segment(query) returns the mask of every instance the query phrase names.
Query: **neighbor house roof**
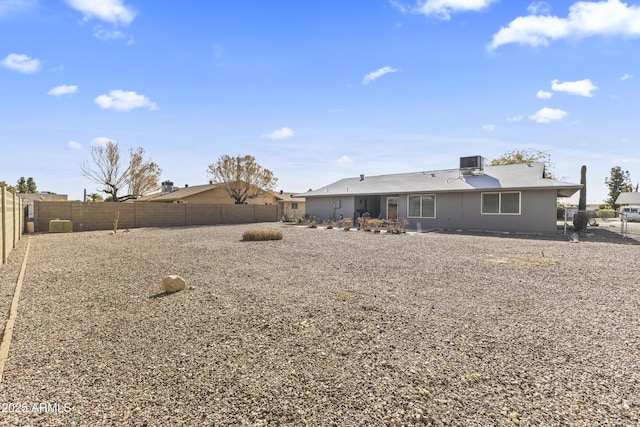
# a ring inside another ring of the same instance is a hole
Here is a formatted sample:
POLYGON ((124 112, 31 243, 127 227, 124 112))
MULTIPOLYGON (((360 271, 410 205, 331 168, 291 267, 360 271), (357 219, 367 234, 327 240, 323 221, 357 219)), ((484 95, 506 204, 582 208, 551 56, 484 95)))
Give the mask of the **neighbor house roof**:
POLYGON ((465 192, 474 191, 556 189, 559 197, 570 197, 582 187, 582 185, 558 181, 543 177, 545 164, 541 162, 534 163, 491 166, 485 166, 483 170, 468 174, 462 174, 461 169, 453 169, 386 175, 346 178, 313 191, 296 195, 307 197, 366 195, 402 194, 423 192, 465 192))
POLYGON ((169 193, 163 194, 155 197, 151 200, 154 201, 171 202, 184 199, 191 196, 214 189, 219 186, 216 184, 206 184, 204 185, 199 185, 184 187, 180 188, 169 193))
POLYGON ((615 204, 620 205, 640 205, 640 192, 621 192, 615 202, 615 204))
POLYGON ((296 202, 300 203, 305 201, 305 197, 299 197, 301 196, 296 193, 290 192, 278 192, 273 194, 275 195, 277 201, 289 201, 296 202))

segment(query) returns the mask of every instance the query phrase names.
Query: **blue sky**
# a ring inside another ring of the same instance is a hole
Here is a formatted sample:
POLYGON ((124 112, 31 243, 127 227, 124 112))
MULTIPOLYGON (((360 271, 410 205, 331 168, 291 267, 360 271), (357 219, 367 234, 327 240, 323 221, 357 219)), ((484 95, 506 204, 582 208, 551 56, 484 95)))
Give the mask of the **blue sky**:
POLYGON ((600 203, 608 196, 604 181, 613 165, 630 171, 634 184, 640 180, 638 105, 640 98, 640 2, 612 0, 527 2, 499 0, 325 0, 318 2, 291 0, 218 0, 198 3, 142 0, 0 0, 0 179, 14 185, 19 177, 34 177, 39 189, 81 199, 84 190, 95 193, 98 186, 81 175, 81 164, 90 159, 91 146, 107 138, 118 142, 125 159, 129 148, 144 147, 147 156, 163 169, 161 180, 170 179, 178 186, 208 183, 207 166, 223 155, 252 155, 279 178, 278 189, 297 192, 320 187, 345 177, 456 168, 460 156, 482 155, 489 160, 516 149, 549 152, 556 177, 578 183, 580 166, 588 165, 588 203, 600 203))

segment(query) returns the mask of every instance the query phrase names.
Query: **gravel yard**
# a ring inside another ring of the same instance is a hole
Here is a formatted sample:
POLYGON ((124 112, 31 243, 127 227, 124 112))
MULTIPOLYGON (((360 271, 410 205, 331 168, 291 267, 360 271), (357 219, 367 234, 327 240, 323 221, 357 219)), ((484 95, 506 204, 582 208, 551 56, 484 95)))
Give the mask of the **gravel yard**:
POLYGON ((562 235, 548 237, 435 233, 392 235, 273 224, 132 230, 112 235, 108 231, 25 236, 0 272, 2 316, 8 311, 18 273, 30 239, 29 254, 14 334, 0 390, 0 425, 55 425, 66 426, 131 425, 368 426, 403 425, 509 426, 514 425, 591 425, 636 426, 640 421, 640 247, 635 240, 606 239, 602 229, 574 244, 562 235), (283 241, 241 242, 242 231, 258 228, 283 230, 283 241), (168 295, 161 292, 160 281, 168 274, 179 274, 194 288, 168 295))

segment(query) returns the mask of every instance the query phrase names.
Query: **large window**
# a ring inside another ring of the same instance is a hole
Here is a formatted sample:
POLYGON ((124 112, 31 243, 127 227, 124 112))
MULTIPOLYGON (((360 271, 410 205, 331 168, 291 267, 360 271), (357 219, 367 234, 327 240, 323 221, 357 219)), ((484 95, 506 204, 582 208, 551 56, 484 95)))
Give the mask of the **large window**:
POLYGON ((408 217, 435 218, 435 195, 408 195, 408 217))
POLYGON ((482 193, 482 214, 497 214, 520 215, 520 192, 502 192, 500 193, 482 193))

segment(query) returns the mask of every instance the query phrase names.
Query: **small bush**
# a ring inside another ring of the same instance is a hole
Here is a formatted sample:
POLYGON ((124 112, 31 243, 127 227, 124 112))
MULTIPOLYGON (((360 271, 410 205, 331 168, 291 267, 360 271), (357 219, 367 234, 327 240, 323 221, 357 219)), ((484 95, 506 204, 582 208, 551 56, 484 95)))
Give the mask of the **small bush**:
POLYGON ((340 226, 346 231, 351 230, 349 229, 353 226, 353 222, 351 218, 345 218, 341 220, 340 221, 340 226))
POLYGON ((391 234, 401 234, 406 232, 406 228, 409 223, 407 219, 401 218, 399 218, 395 221, 389 221, 387 224, 387 232, 391 234))
POLYGON ((245 241, 260 241, 279 240, 283 240, 283 234, 281 231, 273 230, 248 230, 243 233, 242 240, 245 241))

